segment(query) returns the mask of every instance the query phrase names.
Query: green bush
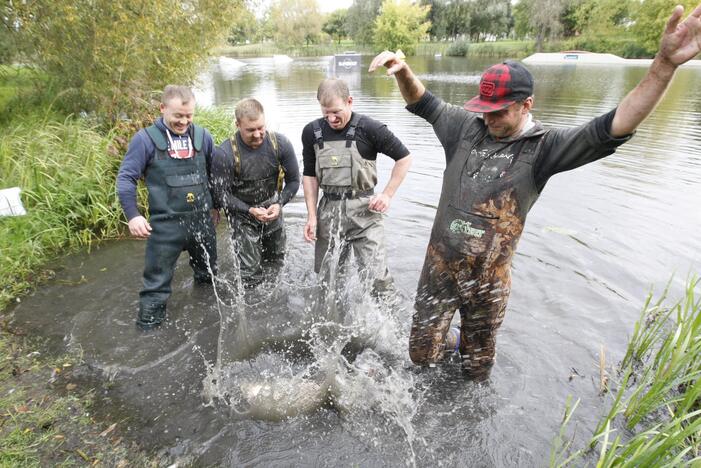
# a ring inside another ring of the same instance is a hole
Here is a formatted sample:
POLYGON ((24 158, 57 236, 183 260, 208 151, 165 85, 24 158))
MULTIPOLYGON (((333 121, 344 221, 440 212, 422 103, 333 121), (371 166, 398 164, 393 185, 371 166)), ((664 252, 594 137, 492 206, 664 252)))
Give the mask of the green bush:
POLYGON ((190 84, 206 61, 208 53, 213 46, 222 42, 229 26, 229 19, 241 6, 241 0, 212 0, 192 3, 175 0, 161 0, 157 2, 145 2, 141 0, 127 0, 116 2, 104 0, 37 0, 30 2, 10 2, 4 12, 8 24, 16 25, 13 38, 23 56, 24 62, 33 64, 45 73, 55 92, 56 105, 67 113, 93 112, 107 124, 106 129, 124 116, 138 116, 151 110, 151 95, 169 83, 190 84))
POLYGON ((446 56, 455 56, 462 57, 466 57, 469 51, 470 45, 469 41, 465 40, 459 40, 450 44, 446 51, 446 56))

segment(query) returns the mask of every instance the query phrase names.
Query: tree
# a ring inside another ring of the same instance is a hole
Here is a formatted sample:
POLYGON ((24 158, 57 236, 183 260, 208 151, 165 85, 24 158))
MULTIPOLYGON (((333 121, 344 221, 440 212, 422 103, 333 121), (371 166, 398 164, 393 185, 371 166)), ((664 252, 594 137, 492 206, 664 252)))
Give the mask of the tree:
POLYGON ((270 23, 273 29, 273 38, 275 42, 281 45, 288 45, 299 46, 306 43, 308 45, 317 41, 321 32, 322 16, 319 10, 316 0, 277 0, 270 9, 270 23))
POLYGON ((353 0, 353 3, 348 10, 347 19, 347 30, 352 39, 356 42, 363 45, 373 43, 375 21, 379 13, 382 4, 382 0, 353 0))
POLYGON ((222 0, 162 0, 151 2, 135 0, 34 0, 30 2, 10 2, 6 7, 8 20, 13 24, 19 51, 25 63, 31 63, 42 71, 57 92, 56 102, 70 112, 93 111, 109 124, 124 116, 140 116, 145 111, 151 111, 150 97, 153 91, 162 89, 168 83, 192 83, 212 47, 223 39, 227 31, 229 18, 241 7, 240 1, 222 0))
POLYGON ((469 33, 472 41, 477 41, 482 38, 487 36, 498 37, 502 37, 508 34, 512 26, 511 7, 510 0, 473 0, 471 7, 471 20, 469 26, 469 33))
POLYGON ((348 9, 341 9, 333 12, 329 15, 322 27, 322 31, 324 32, 334 39, 340 44, 341 39, 347 35, 347 24, 348 9))
POLYGON ((563 17, 566 15, 568 6, 572 0, 521 0, 514 8, 515 29, 517 36, 522 37, 529 35, 535 36, 536 42, 535 48, 537 52, 542 51, 542 44, 546 39, 558 37, 562 34, 564 30, 563 17))
POLYGON ((624 29, 631 21, 631 14, 635 6, 633 1, 637 4, 636 0, 585 0, 576 6, 572 15, 576 29, 581 33, 596 36, 613 34, 624 29))
POLYGON ((469 33, 472 16, 472 9, 470 0, 424 0, 420 3, 431 8, 427 18, 431 23, 431 27, 429 33, 432 37, 439 40, 444 39, 454 39, 464 34, 469 33))
POLYGON ((401 49, 407 54, 413 54, 417 42, 427 35, 431 23, 425 20, 431 7, 412 4, 407 0, 401 0, 397 3, 393 0, 385 0, 382 5, 380 14, 375 21, 374 42, 376 48, 393 50, 401 49))
POLYGON ((246 41, 257 42, 262 34, 262 27, 260 23, 253 13, 254 8, 250 5, 250 1, 246 3, 230 21, 230 27, 227 42, 233 45, 246 43, 246 41))

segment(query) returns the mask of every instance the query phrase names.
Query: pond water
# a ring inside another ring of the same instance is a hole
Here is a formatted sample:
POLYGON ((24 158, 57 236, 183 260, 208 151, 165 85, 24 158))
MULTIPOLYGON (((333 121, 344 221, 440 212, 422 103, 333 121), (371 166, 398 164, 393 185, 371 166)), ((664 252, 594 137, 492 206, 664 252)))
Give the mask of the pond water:
MULTIPOLYGON (((569 394, 582 400, 573 420, 580 442, 608 406, 608 397, 599 395, 599 352, 603 345, 608 365, 618 362, 648 292, 661 293, 670 280, 670 298, 680 298, 687 276, 698 271, 701 258, 701 211, 698 206, 698 181, 701 175, 701 68, 680 69, 663 102, 630 142, 609 158, 552 178, 531 212, 514 261, 512 292, 504 324, 498 334, 497 361, 489 381, 480 385, 463 379, 456 364, 421 370, 409 364, 407 345, 413 298, 439 196, 444 165, 443 152, 429 125, 406 111, 394 79, 365 73, 371 57, 363 57, 363 71, 340 73, 350 84, 355 110, 387 123, 414 155, 414 163, 385 220, 389 266, 399 290, 400 302, 385 310, 363 296, 351 279, 347 285, 349 320, 345 326, 334 326, 315 295, 312 246, 301 240, 306 214, 301 192, 286 208, 289 255, 279 281, 264 292, 247 296, 236 293, 235 266, 225 225, 218 228, 222 280, 217 290, 194 287, 184 255, 178 263, 167 323, 155 333, 143 334, 133 327, 143 266, 143 242, 129 241, 105 244, 98 249, 64 259, 55 279, 15 307, 15 325, 47 339, 56 350, 80 350, 87 364, 82 376, 98 388, 96 412, 120 422, 121 432, 171 460, 203 465, 420 466, 544 466, 569 394), (351 340, 354 353, 340 351, 351 340)), ((253 95, 265 105, 269 127, 290 137, 301 162, 301 129, 320 114, 315 95, 318 82, 329 74, 329 58, 282 60, 244 59, 242 68, 216 62, 202 78, 197 103, 231 109, 238 99, 253 95)), ((536 80, 534 116, 547 125, 573 127, 613 108, 644 74, 644 66, 530 66, 536 80)), ((459 104, 476 94, 480 71, 495 61, 411 57, 410 64, 428 88, 448 102, 459 104)), ((380 186, 386 182, 392 163, 380 156, 380 186)))

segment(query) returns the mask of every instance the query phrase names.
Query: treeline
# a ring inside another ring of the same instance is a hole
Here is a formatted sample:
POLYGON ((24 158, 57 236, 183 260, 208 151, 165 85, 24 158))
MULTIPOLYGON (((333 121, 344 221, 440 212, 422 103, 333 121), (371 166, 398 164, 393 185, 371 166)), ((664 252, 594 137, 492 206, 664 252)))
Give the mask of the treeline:
POLYGON ((514 4, 509 0, 354 0, 350 8, 323 15, 316 0, 273 0, 265 11, 262 0, 246 0, 241 15, 232 19, 234 24, 229 33, 228 42, 233 45, 272 41, 283 49, 290 47, 351 40, 357 45, 368 46, 376 51, 400 47, 411 54, 420 41, 444 41, 463 45, 452 49, 456 54, 463 55, 467 48, 464 44, 505 39, 524 39, 534 41, 536 52, 554 47, 566 47, 619 54, 628 57, 641 57, 654 55, 666 19, 675 5, 681 2, 687 11, 697 5, 695 0, 520 0, 514 4))

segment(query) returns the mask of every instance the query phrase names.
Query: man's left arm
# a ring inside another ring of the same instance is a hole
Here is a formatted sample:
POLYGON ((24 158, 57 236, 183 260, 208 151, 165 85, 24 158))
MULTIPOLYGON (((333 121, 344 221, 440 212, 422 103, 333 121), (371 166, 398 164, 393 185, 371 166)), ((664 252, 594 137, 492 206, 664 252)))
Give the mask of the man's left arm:
POLYGON ((285 136, 277 134, 279 143, 281 164, 285 172, 284 182, 284 186, 280 196, 280 202, 283 207, 287 203, 297 194, 300 184, 300 175, 298 162, 292 144, 285 136))
POLYGON ((375 149, 379 152, 387 155, 395 161, 389 180, 382 192, 372 197, 369 203, 368 208, 373 211, 384 213, 388 211, 390 206, 391 200, 404 179, 408 171, 411 164, 412 158, 409 151, 399 139, 388 129, 386 125, 371 119, 364 119, 364 125, 367 132, 368 139, 374 143, 375 149))
POLYGON ((645 77, 640 82, 621 102, 618 107, 611 126, 611 136, 620 137, 632 133, 647 117, 654 109, 666 90, 678 66, 690 60, 701 52, 701 4, 683 21, 679 22, 683 15, 683 7, 679 5, 674 9, 663 33, 659 50, 645 77))
POLYGON ((412 159, 411 153, 406 155, 406 156, 398 160, 396 160, 392 169, 390 179, 382 192, 374 196, 369 203, 368 208, 373 211, 384 213, 389 209, 391 200, 394 196, 397 190, 403 181, 411 165, 412 159))
POLYGON ((218 203, 214 188, 212 173, 212 164, 214 157, 214 144, 213 139, 208 130, 204 129, 203 146, 203 151, 205 158, 208 186, 213 204, 210 213, 213 221, 216 226, 220 220, 220 213, 219 208, 221 208, 218 203))

